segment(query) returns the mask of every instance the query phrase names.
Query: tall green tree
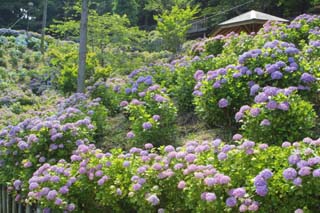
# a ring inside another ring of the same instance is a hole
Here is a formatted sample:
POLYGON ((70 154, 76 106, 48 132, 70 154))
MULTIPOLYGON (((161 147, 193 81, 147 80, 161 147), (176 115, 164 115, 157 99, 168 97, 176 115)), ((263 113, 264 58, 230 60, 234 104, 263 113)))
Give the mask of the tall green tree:
POLYGON ((180 48, 182 44, 186 41, 186 35, 188 30, 191 26, 190 22, 198 11, 197 7, 193 9, 188 6, 186 9, 182 9, 177 6, 174 6, 171 11, 165 11, 161 16, 155 16, 157 23, 157 27, 156 29, 160 34, 163 40, 163 45, 165 49, 173 52, 177 52, 180 48))
POLYGON ((137 4, 136 0, 113 0, 112 5, 112 12, 121 15, 127 15, 131 23, 136 24, 138 20, 138 13, 139 13, 138 9, 139 5, 137 4))

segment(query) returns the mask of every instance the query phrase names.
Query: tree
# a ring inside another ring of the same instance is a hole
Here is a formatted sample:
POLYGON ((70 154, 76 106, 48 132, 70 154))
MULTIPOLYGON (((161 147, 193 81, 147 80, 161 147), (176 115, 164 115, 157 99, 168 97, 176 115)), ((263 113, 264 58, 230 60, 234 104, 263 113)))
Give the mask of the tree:
POLYGON ((127 15, 131 23, 136 24, 138 20, 137 19, 138 13, 139 13, 138 9, 139 5, 137 4, 136 0, 113 0, 112 5, 112 12, 121 15, 127 15))
POLYGON ((191 9, 188 5, 186 9, 181 9, 177 6, 174 6, 171 11, 166 11, 160 16, 155 16, 157 23, 157 30, 160 34, 163 40, 163 44, 165 49, 173 52, 177 52, 186 39, 186 34, 188 30, 191 26, 190 22, 199 9, 197 8, 191 9))
POLYGON ((77 92, 82 94, 85 90, 85 76, 86 64, 86 60, 87 46, 86 48, 87 42, 87 35, 88 15, 88 0, 82 0, 82 11, 81 16, 80 33, 80 37, 79 56, 79 64, 78 71, 77 88, 77 92))
POLYGON ((180 8, 185 8, 188 6, 192 5, 194 2, 194 0, 149 0, 145 6, 145 8, 144 9, 148 11, 154 11, 157 13, 162 13, 167 10, 172 10, 173 7, 176 6, 180 8))

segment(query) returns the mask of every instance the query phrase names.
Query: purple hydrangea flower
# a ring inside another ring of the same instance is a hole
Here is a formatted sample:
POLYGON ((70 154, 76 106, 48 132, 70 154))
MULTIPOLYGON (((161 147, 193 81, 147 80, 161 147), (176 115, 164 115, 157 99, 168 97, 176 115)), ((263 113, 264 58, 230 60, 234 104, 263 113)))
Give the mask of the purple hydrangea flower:
POLYGON ((271 124, 271 122, 267 119, 263 119, 260 124, 260 126, 270 126, 271 124))
POLYGON ((288 158, 289 163, 293 165, 298 163, 300 160, 300 156, 296 154, 292 155, 291 154, 288 158))
POLYGON ((126 101, 121 101, 120 104, 121 107, 124 107, 128 105, 128 102, 126 101))
POLYGON ((47 196, 47 199, 50 200, 54 200, 56 198, 57 194, 58 194, 56 190, 53 190, 49 191, 49 192, 47 196))
POLYGON ((250 89, 250 95, 253 96, 259 91, 260 87, 258 84, 254 84, 250 89))
POLYGON ((267 104, 267 106, 266 104, 267 109, 272 110, 276 109, 278 107, 278 103, 276 101, 272 100, 270 100, 267 104))
POLYGON ((204 199, 209 202, 216 200, 216 196, 215 193, 211 192, 206 192, 204 196, 204 199))
POLYGON ((260 196, 266 196, 268 192, 268 188, 267 185, 263 185, 265 186, 257 186, 256 189, 256 193, 260 196))
POLYGON ((302 182, 302 179, 299 177, 298 177, 293 180, 293 184, 297 186, 301 186, 302 182))
POLYGON ((320 177, 320 169, 315 169, 312 174, 313 174, 313 177, 320 177))
POLYGON ((234 141, 238 141, 242 139, 244 137, 240 134, 236 134, 232 136, 234 137, 232 138, 234 141))
POLYGON ((194 75, 194 79, 197 81, 201 80, 203 78, 204 74, 205 73, 201 70, 197 70, 194 75))
POLYGON ((218 160, 221 161, 227 159, 227 157, 228 157, 226 153, 222 152, 220 152, 217 157, 218 157, 218 160))
POLYGON ((228 104, 229 104, 227 99, 226 99, 223 98, 219 100, 218 105, 220 108, 224 108, 228 106, 228 104))
POLYGON ((180 189, 184 189, 186 186, 186 182, 184 181, 180 181, 178 184, 178 188, 180 189))
POLYGON ((302 176, 307 176, 311 174, 311 172, 312 168, 310 167, 304 166, 306 167, 302 167, 298 172, 299 175, 302 176))
POLYGON ((265 179, 267 180, 268 179, 272 177, 273 176, 273 172, 272 174, 271 170, 267 169, 265 169, 258 174, 260 175, 265 179))
POLYGON ((236 206, 237 202, 237 199, 234 197, 228 197, 226 200, 226 204, 228 207, 232 207, 236 206))
POLYGON ((147 130, 152 128, 152 124, 149 122, 144 122, 142 125, 143 129, 147 130))
POLYGON ((149 196, 148 196, 146 200, 152 205, 155 206, 159 204, 160 202, 159 197, 158 199, 157 195, 153 194, 149 196))
POLYGON ((246 192, 247 191, 243 188, 237 188, 232 191, 232 196, 233 196, 237 198, 241 198, 245 196, 246 192))
POLYGON ((127 133, 127 138, 131 139, 135 137, 135 134, 131 131, 127 133))
POLYGON ((280 71, 276 71, 272 73, 271 76, 272 79, 275 80, 281 79, 283 76, 283 75, 280 71))
POLYGON ((287 111, 289 108, 289 103, 287 102, 283 102, 278 105, 278 109, 285 111, 287 111))
POLYGON ((250 115, 254 117, 257 117, 260 113, 261 109, 260 111, 260 108, 252 108, 250 111, 250 115))
POLYGON ((314 76, 308 73, 303 73, 300 79, 302 82, 307 84, 308 83, 313 83, 316 79, 314 76))
POLYGON ((291 180, 295 179, 297 175, 297 171, 293 168, 288 168, 283 171, 283 175, 286 180, 291 180))
POLYGON ((262 103, 268 101, 268 96, 266 94, 262 92, 263 93, 259 93, 255 98, 254 101, 257 103, 262 103))
POLYGON ((291 143, 289 142, 283 142, 282 145, 283 148, 286 148, 291 146, 291 143))
POLYGON ((153 115, 153 117, 152 117, 154 121, 159 121, 160 120, 160 116, 158 115, 153 115))

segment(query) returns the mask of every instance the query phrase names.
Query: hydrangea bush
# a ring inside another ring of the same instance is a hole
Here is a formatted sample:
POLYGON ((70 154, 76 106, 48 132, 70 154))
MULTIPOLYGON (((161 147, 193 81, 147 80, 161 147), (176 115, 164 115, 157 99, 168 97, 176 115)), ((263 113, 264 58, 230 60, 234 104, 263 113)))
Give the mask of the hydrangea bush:
POLYGON ((239 112, 236 113, 235 117, 237 121, 241 121, 243 123, 241 127, 243 131, 244 136, 253 140, 264 143, 280 145, 283 141, 290 141, 292 142, 300 140, 307 136, 312 135, 312 130, 315 126, 316 122, 316 114, 312 106, 309 102, 302 100, 300 96, 296 94, 296 88, 279 89, 272 87, 265 87, 262 92, 257 95, 255 99, 256 104, 254 104, 250 107, 246 106, 241 107, 239 112))
POLYGON ((176 130, 176 114, 177 110, 172 101, 161 89, 159 85, 151 85, 148 89, 144 91, 139 93, 140 99, 133 99, 128 103, 127 101, 123 101, 119 104, 125 109, 129 116, 131 131, 127 133, 127 138, 135 143, 141 145, 146 142, 150 142, 157 146, 165 144, 169 144, 175 142, 176 130))
POLYGON ((320 174, 317 167, 320 162, 318 154, 319 139, 315 140, 306 137, 303 142, 283 143, 282 147, 256 143, 245 139, 240 135, 234 135, 235 144, 227 144, 218 139, 201 143, 194 141, 188 142, 185 146, 175 148, 171 145, 162 147, 158 150, 153 148, 152 144, 146 144, 144 149, 133 148, 127 153, 117 150, 113 150, 109 153, 105 153, 91 145, 80 145, 71 157, 72 163, 61 161, 56 165, 45 164, 36 171, 29 182, 29 202, 38 202, 47 207, 72 211, 86 210, 91 204, 91 208, 111 209, 117 213, 128 209, 141 212, 158 211, 167 211, 206 212, 211 211, 224 212, 228 211, 243 212, 270 212, 275 211, 292 212, 299 208, 312 212, 318 208, 318 201, 316 197, 320 174), (83 193, 91 196, 84 197, 83 193))

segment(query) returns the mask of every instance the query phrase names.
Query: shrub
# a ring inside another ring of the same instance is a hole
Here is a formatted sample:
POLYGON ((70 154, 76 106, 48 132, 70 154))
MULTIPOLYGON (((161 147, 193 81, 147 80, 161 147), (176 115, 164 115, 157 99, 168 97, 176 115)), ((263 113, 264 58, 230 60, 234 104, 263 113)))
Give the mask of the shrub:
POLYGON ((17 189, 17 193, 21 193, 24 195, 27 185, 26 185, 35 170, 41 165, 46 162, 56 162, 60 159, 68 159, 74 149, 78 145, 91 139, 94 127, 89 118, 78 119, 78 117, 84 117, 78 109, 72 108, 68 108, 65 112, 58 117, 54 116, 46 119, 41 119, 37 118, 27 119, 17 125, 5 128, 1 132, 1 144, 0 149, 2 154, 1 165, 2 169, 0 175, 2 183, 9 183, 13 184, 13 181, 20 180, 22 185, 17 189))
POLYGON ((146 142, 152 143, 157 146, 173 143, 175 141, 176 133, 175 121, 176 117, 176 109, 173 103, 169 97, 165 93, 161 91, 159 85, 153 85, 148 88, 145 92, 140 93, 141 97, 140 100, 134 99, 128 104, 126 101, 121 102, 120 104, 125 107, 126 110, 129 115, 129 119, 131 124, 130 127, 132 131, 128 133, 128 137, 133 143, 137 145, 141 145, 146 142))
MULTIPOLYGON (((311 75, 312 70, 305 70, 299 66, 300 55, 300 51, 292 44, 275 40, 271 42, 266 42, 262 48, 250 50, 239 56, 238 65, 231 64, 223 68, 210 71, 205 75, 202 71, 195 72, 195 77, 198 82, 194 89, 196 112, 208 125, 213 126, 221 125, 230 127, 236 125, 232 118, 242 105, 252 104, 253 98, 259 90, 265 86, 274 86, 284 88, 291 86, 295 86, 299 89, 299 93, 307 100, 312 100, 315 95, 317 90, 315 86, 316 80, 312 73, 311 75), (219 102, 224 100, 228 103, 220 106, 219 102)), ((217 61, 225 59, 218 57, 217 61)))
POLYGON ((7 62, 4 58, 0 58, 0 67, 8 68, 7 67, 7 62))
POLYGON ((120 87, 109 85, 108 83, 100 81, 98 81, 92 86, 88 87, 88 91, 90 96, 93 98, 100 98, 102 103, 108 111, 109 115, 113 116, 120 112, 120 103, 122 96, 120 93, 120 87))
POLYGON ((312 212, 318 208, 317 189, 319 185, 319 170, 317 166, 319 159, 318 141, 307 138, 302 142, 292 144, 284 142, 283 147, 261 144, 255 144, 254 142, 242 139, 237 136, 240 144, 236 145, 225 144, 218 139, 201 143, 193 141, 176 149, 172 146, 161 147, 159 150, 153 149, 151 144, 146 144, 144 149, 132 148, 129 153, 124 153, 120 150, 113 150, 106 154, 92 146, 81 145, 71 158, 72 162, 68 164, 64 160, 56 165, 45 164, 36 171, 30 182, 31 191, 28 201, 41 203, 42 205, 56 209, 75 211, 85 210, 89 208, 106 209, 111 209, 115 212, 131 211, 146 212, 163 211, 174 212, 178 210, 184 212, 207 212, 248 211, 271 212, 275 211, 292 212, 299 208, 312 212), (53 177, 59 177, 59 181, 55 182, 50 181, 46 176, 53 177))
POLYGON ((223 47, 225 44, 225 40, 224 42, 223 36, 217 36, 213 38, 209 38, 209 39, 205 41, 205 47, 204 45, 205 51, 205 52, 207 55, 211 55, 211 54, 216 56, 217 55, 221 54, 224 48, 223 47))
POLYGON ((294 142, 303 139, 304 137, 312 135, 312 130, 315 126, 317 116, 312 106, 309 102, 303 100, 300 96, 295 93, 291 94, 291 92, 295 90, 295 88, 280 90, 271 87, 267 87, 254 99, 257 103, 249 107, 243 107, 236 115, 236 119, 240 120, 243 116, 243 125, 241 126, 244 136, 255 141, 259 141, 263 143, 280 145, 281 142, 286 141, 294 142))

